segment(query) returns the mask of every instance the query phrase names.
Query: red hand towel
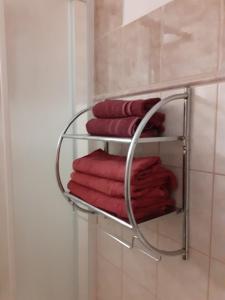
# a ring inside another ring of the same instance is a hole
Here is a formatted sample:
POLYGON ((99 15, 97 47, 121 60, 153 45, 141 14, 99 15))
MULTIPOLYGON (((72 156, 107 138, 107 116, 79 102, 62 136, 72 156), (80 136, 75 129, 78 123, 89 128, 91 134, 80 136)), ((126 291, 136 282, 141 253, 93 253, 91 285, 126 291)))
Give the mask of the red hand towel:
MULTIPOLYGON (((122 218, 128 218, 125 202, 123 198, 110 197, 104 194, 90 189, 82 186, 72 181, 68 182, 68 188, 70 193, 80 198, 86 202, 94 206, 102 209, 112 213, 122 218)), ((147 196, 149 197, 142 198, 138 200, 132 200, 132 206, 134 214, 137 215, 137 219, 143 218, 153 213, 158 214, 162 213, 162 210, 166 210, 169 206, 174 209, 175 204, 174 200, 167 198, 167 193, 159 189, 154 189, 152 193, 147 196)))
MULTIPOLYGON (((148 176, 147 176, 138 182, 134 185, 131 185, 131 192, 132 198, 137 198, 147 194, 151 192, 152 188, 158 187, 162 187, 169 191, 173 190, 177 187, 177 183, 175 175, 170 171, 160 166, 156 168, 153 168, 153 171, 149 172, 148 176)), ((90 175, 79 172, 73 172, 71 175, 71 180, 83 186, 103 193, 109 196, 116 197, 124 197, 124 182, 90 175)))
MULTIPOLYGON (((86 127, 88 133, 92 135, 104 136, 125 137, 132 137, 134 134, 141 120, 140 118, 136 117, 127 117, 129 118, 113 119, 92 119, 87 122, 86 127)), ((143 131, 141 136, 144 137, 155 137, 159 135, 159 131, 155 128, 151 128, 151 125, 148 124, 143 131)), ((159 130, 163 130, 163 126, 161 126, 159 130)))
MULTIPOLYGON (((73 161, 73 170, 92 175, 119 181, 123 181, 124 179, 125 171, 126 157, 122 156, 109 154, 102 150, 99 149, 83 157, 73 161)), ((132 166, 131 183, 134 183, 140 180, 142 171, 147 172, 151 170, 153 166, 160 164, 160 158, 157 156, 151 156, 153 157, 148 157, 134 158, 132 166)))
POLYGON ((153 106, 161 100, 160 98, 151 98, 153 99, 141 100, 135 100, 131 101, 127 100, 107 100, 97 103, 93 108, 93 114, 98 118, 119 118, 133 116, 143 117, 153 106))

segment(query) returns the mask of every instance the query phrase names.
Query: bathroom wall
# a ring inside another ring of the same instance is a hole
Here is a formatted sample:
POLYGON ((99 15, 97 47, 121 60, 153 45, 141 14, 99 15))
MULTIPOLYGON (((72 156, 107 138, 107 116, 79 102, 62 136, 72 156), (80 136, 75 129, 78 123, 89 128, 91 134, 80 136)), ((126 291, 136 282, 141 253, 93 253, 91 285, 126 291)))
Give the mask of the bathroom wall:
POLYGON ((0 167, 0 231, 0 299, 8 300, 12 300, 14 295, 13 260, 14 254, 13 250, 12 219, 12 213, 10 183, 10 150, 8 142, 9 142, 9 112, 7 92, 7 79, 6 56, 5 33, 5 18, 3 1, 0 1, 0 167))
MULTIPOLYGON (((224 6, 224 1, 219 0, 181 1, 173 1, 162 7, 123 27, 123 0, 113 1, 96 1, 95 3, 96 12, 95 19, 95 64, 96 68, 95 77, 95 91, 96 97, 101 97, 113 95, 130 91, 136 91, 141 89, 168 86, 190 82, 195 82, 224 76, 224 26, 223 20, 224 6)), ((135 2, 139 5, 138 1, 135 2)))
MULTIPOLYGON (((104 231, 108 231, 129 240, 130 233, 106 219, 98 218, 97 259, 97 300, 112 300, 110 299, 127 300, 137 299, 148 300, 220 300, 225 298, 225 217, 224 195, 225 191, 225 145, 224 141, 225 119, 224 103, 225 99, 225 82, 202 84, 225 76, 224 58, 225 34, 225 0, 194 0, 174 1, 123 27, 123 1, 95 0, 95 93, 96 99, 152 88, 161 88, 184 85, 194 82, 191 125, 191 166, 190 189, 190 257, 189 261, 183 261, 181 257, 163 257, 161 262, 157 263, 137 250, 128 250, 105 235, 104 231)), ((181 247, 181 215, 173 214, 145 224, 142 227, 149 240, 155 245, 164 249, 175 249, 181 247)), ((159 153, 164 164, 173 170, 180 180, 181 170, 181 159, 179 146, 175 144, 163 144, 148 148, 139 148, 138 153, 142 155, 159 153)), ((182 107, 171 103, 165 110, 167 114, 166 134, 178 134, 181 123, 182 107)), ((154 94, 163 97, 183 90, 183 88, 154 94)), ((180 200, 181 183, 175 197, 180 200)), ((125 154, 124 146, 121 150, 125 154)))
MULTIPOLYGON (((76 296, 76 259, 77 251, 75 241, 76 228, 72 208, 62 197, 56 183, 54 171, 54 164, 57 139, 66 121, 72 116, 72 105, 69 90, 69 83, 68 56, 69 52, 68 21, 68 1, 50 1, 5 0, 6 39, 8 78, 8 97, 10 120, 6 125, 12 127, 7 140, 11 145, 12 154, 10 184, 12 196, 13 217, 15 244, 15 279, 16 283, 15 300, 40 300, 61 299, 74 300, 76 296)), ((67 155, 64 160, 65 172, 69 173, 72 156, 72 149, 71 144, 66 147, 67 155)))

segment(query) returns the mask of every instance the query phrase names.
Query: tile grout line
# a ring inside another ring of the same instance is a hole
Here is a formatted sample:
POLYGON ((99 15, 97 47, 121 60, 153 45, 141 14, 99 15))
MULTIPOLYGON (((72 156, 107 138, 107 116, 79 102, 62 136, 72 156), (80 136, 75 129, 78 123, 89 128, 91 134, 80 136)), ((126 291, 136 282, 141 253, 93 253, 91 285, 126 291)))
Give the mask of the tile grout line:
MULTIPOLYGON (((156 266, 156 285, 155 296, 155 300, 159 299, 159 264, 162 262, 158 262, 156 266)), ((156 239, 157 247, 159 247, 159 234, 160 236, 159 229, 159 223, 157 220, 156 229, 156 235, 157 241, 156 239)), ((162 50, 160 46, 160 48, 160 81, 161 79, 161 58, 162 50)), ((161 148, 161 143, 158 143, 158 154, 160 158, 161 148)), ((163 25, 165 23, 162 23, 161 26, 161 37, 162 39, 163 25)), ((161 13, 163 18, 164 11, 164 8, 161 8, 161 13)), ((161 97, 162 99, 163 94, 161 91, 159 94, 160 99, 161 97)))
MULTIPOLYGON (((134 277, 124 270, 123 271, 123 267, 121 268, 120 268, 112 263, 110 260, 103 255, 101 254, 103 253, 98 253, 98 257, 104 260, 109 264, 118 270, 122 277, 122 283, 123 281, 123 275, 127 276, 128 277, 133 281, 137 283, 139 285, 149 293, 152 295, 156 295, 149 289, 148 289, 143 285, 134 278, 136 277, 134 277)), ((122 287, 122 284, 121 285, 122 287)))
POLYGON ((215 181, 215 177, 216 157, 216 149, 217 133, 217 129, 218 109, 218 105, 220 93, 219 90, 219 84, 217 84, 216 101, 215 117, 215 121, 214 126, 215 126, 214 133, 214 148, 213 165, 212 184, 212 190, 211 201, 212 199, 211 205, 211 209, 210 228, 210 235, 209 254, 209 266, 208 273, 207 292, 207 299, 209 300, 210 294, 210 283, 211 267, 212 247, 212 243, 213 225, 213 221, 214 203, 214 199, 215 181))
MULTIPOLYGON (((158 290, 159 292, 159 264, 162 262, 158 262, 156 266, 156 282, 155 297, 156 300, 159 299, 158 290)), ((157 222, 156 227, 156 238, 157 238, 156 242, 158 249, 159 247, 159 222, 157 222)))
POLYGON ((122 274, 122 272, 121 268, 120 268, 114 264, 107 258, 103 255, 102 255, 101 251, 100 253, 99 251, 97 256, 102 259, 106 261, 107 263, 111 265, 115 268, 122 274))
POLYGON ((125 271, 124 274, 124 276, 126 276, 137 284, 149 294, 153 295, 151 296, 156 296, 152 291, 147 288, 145 287, 147 286, 141 285, 143 284, 139 282, 135 279, 130 274, 125 271))
MULTIPOLYGON (((160 236, 163 238, 165 238, 177 244, 179 244, 183 241, 176 240, 176 239, 171 237, 166 234, 162 233, 159 233, 159 237, 160 236)), ((199 254, 203 255, 207 257, 209 257, 209 254, 205 253, 198 249, 194 248, 190 246, 189 248, 194 251, 199 253, 199 254)))
POLYGON ((96 250, 96 278, 97 276, 96 285, 96 299, 98 299, 99 290, 98 285, 98 280, 99 266, 99 254, 96 250))
MULTIPOLYGON (((213 170, 212 171, 208 171, 192 168, 190 168, 190 171, 192 171, 200 173, 209 174, 210 176, 210 174, 212 175, 213 174, 221 176, 225 176, 225 173, 223 173, 217 172, 213 170)), ((178 169, 182 169, 182 167, 181 166, 177 166, 168 164, 164 164, 165 167, 173 168, 178 169)))
MULTIPOLYGON (((124 290, 124 250, 122 246, 121 249, 121 271, 122 275, 120 276, 122 276, 121 291, 121 299, 123 300, 124 290)), ((123 240, 124 238, 124 229, 122 226, 121 231, 121 236, 123 240)), ((122 145, 121 146, 122 148, 122 145)), ((121 150, 122 152, 122 149, 121 150)))
POLYGON ((225 268, 225 260, 220 259, 213 256, 211 256, 212 259, 224 265, 225 268))

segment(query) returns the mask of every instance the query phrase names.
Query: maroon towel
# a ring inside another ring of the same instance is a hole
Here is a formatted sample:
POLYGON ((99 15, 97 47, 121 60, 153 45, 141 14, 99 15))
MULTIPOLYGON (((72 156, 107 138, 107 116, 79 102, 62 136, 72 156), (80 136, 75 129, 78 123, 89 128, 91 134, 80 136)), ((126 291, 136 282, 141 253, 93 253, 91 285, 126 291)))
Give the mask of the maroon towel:
MULTIPOLYGON (((73 169, 80 172, 96 176, 115 180, 120 181, 124 181, 126 157, 122 156, 109 154, 102 150, 103 149, 99 149, 83 157, 77 159, 73 161, 73 169)), ((160 164, 160 158, 157 156, 152 156, 150 157, 142 157, 134 158, 132 165, 131 180, 132 184, 136 184, 138 181, 142 180, 144 176, 150 172, 153 167, 160 164)))
MULTIPOLYGON (((138 198, 151 193, 153 189, 157 188, 163 191, 168 193, 176 189, 177 185, 177 181, 175 175, 170 171, 163 167, 159 165, 152 168, 153 170, 141 178, 135 185, 131 185, 131 192, 132 198, 138 198)), ((71 180, 74 182, 83 186, 105 194, 109 196, 116 197, 124 197, 124 181, 116 181, 111 179, 103 178, 82 173, 76 171, 71 174, 71 180)))
MULTIPOLYGON (((82 186, 72 181, 68 182, 68 188, 70 193, 80 198, 86 202, 94 206, 114 214, 119 217, 127 219, 128 217, 125 202, 123 198, 110 197, 104 194, 90 189, 82 186)), ((170 210, 175 210, 175 201, 171 199, 164 197, 156 190, 153 194, 148 196, 148 197, 137 200, 132 200, 132 206, 134 214, 137 220, 142 219, 148 217, 154 217, 162 215, 170 210)))
MULTIPOLYGON (((87 122, 86 127, 88 133, 92 135, 106 136, 125 137, 132 137, 134 134, 141 120, 140 118, 136 117, 127 117, 129 118, 113 119, 92 119, 87 122)), ((155 137, 159 135, 159 131, 155 128, 151 128, 151 125, 148 124, 143 131, 141 136, 144 137, 155 137)), ((163 130, 163 127, 161 126, 160 130, 163 130)))
POLYGON ((100 118, 119 118, 133 116, 143 117, 153 106, 161 100, 160 98, 151 98, 153 99, 139 100, 135 100, 131 101, 127 100, 107 100, 97 103, 93 108, 93 113, 95 117, 100 118))

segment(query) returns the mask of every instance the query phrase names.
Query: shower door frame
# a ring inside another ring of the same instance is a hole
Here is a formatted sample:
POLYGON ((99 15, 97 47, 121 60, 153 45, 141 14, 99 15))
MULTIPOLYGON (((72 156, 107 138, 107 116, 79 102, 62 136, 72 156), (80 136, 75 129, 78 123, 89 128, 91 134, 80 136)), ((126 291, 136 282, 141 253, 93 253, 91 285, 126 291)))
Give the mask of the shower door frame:
POLYGON ((12 189, 11 176, 11 153, 10 132, 9 109, 8 96, 7 73, 7 66, 5 22, 5 13, 4 0, 0 0, 0 240, 1 248, 0 265, 1 265, 0 280, 5 289, 1 293, 2 299, 7 300, 15 300, 15 258, 14 247, 13 224, 13 214, 12 197, 11 193, 12 189))
MULTIPOLYGON (((90 105, 94 100, 93 88, 94 84, 94 7, 94 0, 69 0, 69 44, 70 84, 70 99, 72 110, 72 114, 74 114, 84 106, 90 105), (77 99, 76 90, 76 83, 77 78, 76 73, 77 62, 76 55, 77 48, 76 41, 76 18, 73 14, 76 8, 76 2, 81 2, 86 3, 86 9, 87 15, 86 22, 86 38, 85 36, 86 44, 85 50, 86 64, 85 68, 86 84, 86 96, 82 99, 77 99)), ((96 268, 97 232, 96 223, 97 225, 97 220, 96 216, 88 216, 76 211, 75 212, 75 225, 77 230, 75 243, 78 248, 78 257, 76 258, 77 272, 77 300, 94 300, 96 297, 96 268)), ((79 147, 78 149, 74 143, 74 157, 79 151, 79 147)), ((89 145, 87 145, 87 150, 89 150, 89 145)))

